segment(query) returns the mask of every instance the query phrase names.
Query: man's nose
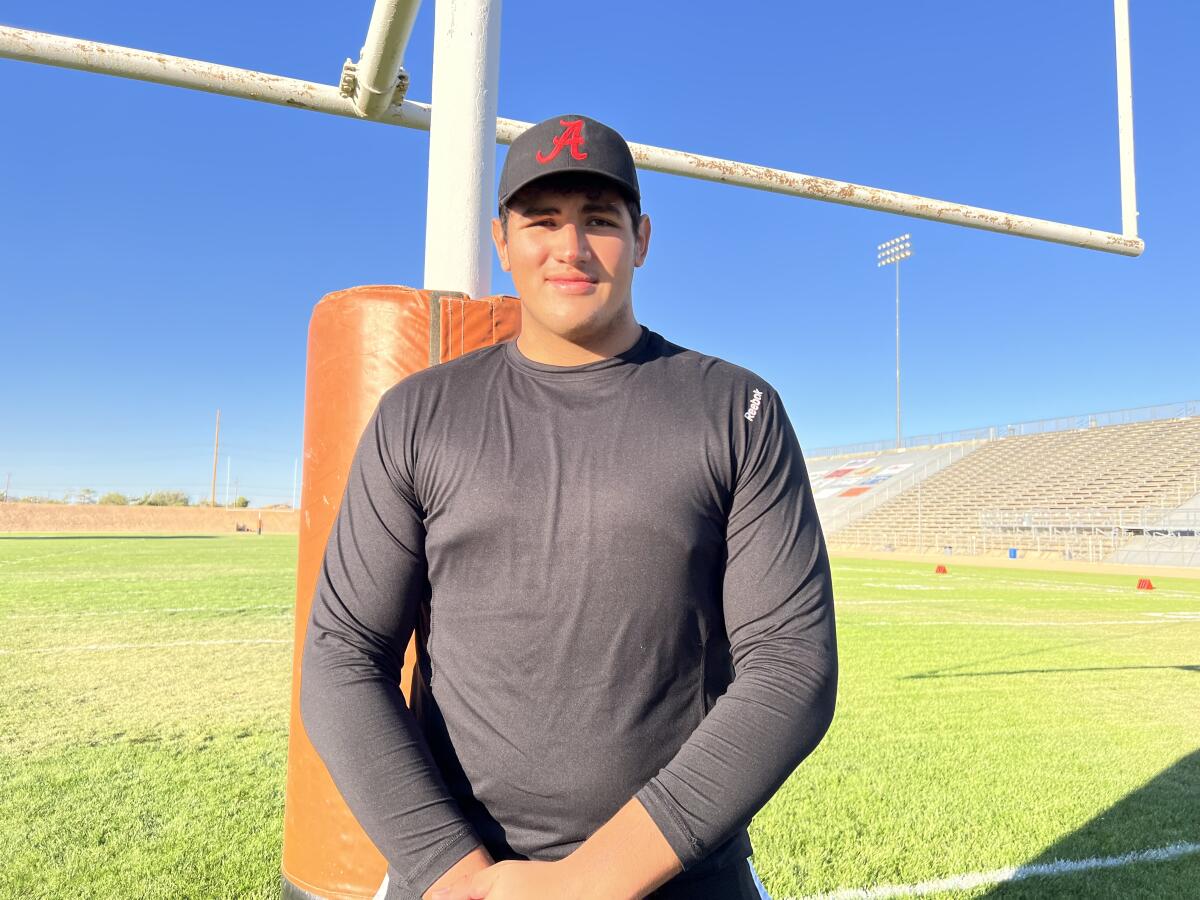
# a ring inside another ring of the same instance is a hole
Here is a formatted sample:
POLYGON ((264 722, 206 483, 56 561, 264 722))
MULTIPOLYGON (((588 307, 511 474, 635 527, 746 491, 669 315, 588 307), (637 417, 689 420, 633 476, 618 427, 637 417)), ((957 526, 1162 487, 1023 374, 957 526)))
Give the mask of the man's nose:
POLYGON ((567 262, 585 261, 590 258, 591 253, 585 232, 574 223, 566 223, 559 230, 558 239, 557 256, 560 261, 567 262))

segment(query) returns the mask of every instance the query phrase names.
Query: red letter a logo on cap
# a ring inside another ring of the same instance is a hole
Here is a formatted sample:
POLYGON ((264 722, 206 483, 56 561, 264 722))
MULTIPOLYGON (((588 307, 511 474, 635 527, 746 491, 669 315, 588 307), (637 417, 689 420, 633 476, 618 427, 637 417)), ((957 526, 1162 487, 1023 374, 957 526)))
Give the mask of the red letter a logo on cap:
POLYGON ((560 124, 564 126, 564 131, 553 139, 553 150, 546 156, 539 150, 536 155, 537 161, 542 164, 546 164, 555 158, 565 146, 569 146, 572 158, 579 160, 587 159, 587 153, 582 151, 584 140, 582 130, 583 124, 582 120, 560 120, 560 124))

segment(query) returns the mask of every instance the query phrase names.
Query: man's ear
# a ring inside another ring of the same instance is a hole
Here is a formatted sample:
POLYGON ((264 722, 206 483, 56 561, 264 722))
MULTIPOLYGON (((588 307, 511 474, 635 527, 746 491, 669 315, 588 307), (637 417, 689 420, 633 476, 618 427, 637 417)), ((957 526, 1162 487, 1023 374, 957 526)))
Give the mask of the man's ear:
POLYGON ((651 224, 648 215, 642 214, 636 233, 636 243, 634 264, 636 268, 644 264, 648 251, 651 233, 651 224))
POLYGON ((508 250, 507 243, 503 228, 499 218, 492 218, 491 224, 492 237, 502 270, 506 272, 511 271, 508 255, 508 250))

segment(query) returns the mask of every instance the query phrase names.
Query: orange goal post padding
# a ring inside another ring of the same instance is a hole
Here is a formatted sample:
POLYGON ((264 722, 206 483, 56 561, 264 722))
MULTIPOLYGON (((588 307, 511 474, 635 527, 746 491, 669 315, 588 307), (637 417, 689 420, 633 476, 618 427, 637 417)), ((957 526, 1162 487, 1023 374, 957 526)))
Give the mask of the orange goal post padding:
MULTIPOLYGON (((299 715, 300 665, 311 603, 326 544, 344 490, 350 464, 362 432, 381 395, 396 382, 413 373, 480 348, 514 338, 520 331, 520 304, 516 297, 500 296, 473 299, 458 293, 419 290, 399 286, 371 285, 337 291, 324 296, 314 308, 309 327, 304 425, 304 456, 299 528, 295 632, 282 868, 284 897, 370 898, 387 872, 385 861, 350 812, 304 732, 299 715)), ((416 655, 412 642, 405 653, 401 687, 407 699, 416 655)))

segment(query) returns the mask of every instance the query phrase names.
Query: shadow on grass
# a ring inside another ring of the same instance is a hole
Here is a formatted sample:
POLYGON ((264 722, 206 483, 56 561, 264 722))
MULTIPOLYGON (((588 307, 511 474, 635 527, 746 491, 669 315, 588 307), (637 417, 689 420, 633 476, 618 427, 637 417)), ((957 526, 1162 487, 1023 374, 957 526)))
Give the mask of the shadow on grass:
MULTIPOLYGON (((1117 857, 1179 845, 1200 844, 1200 750, 1189 753, 1141 787, 1020 867, 1044 867, 1053 872, 1054 863, 1117 857)), ((1200 896, 1200 886, 1195 879, 1200 867, 1200 852, 1174 857, 1185 862, 1130 861, 1125 864, 1061 874, 1037 875, 997 886, 982 896, 990 900, 1017 900, 1021 898, 1073 898, 1114 897, 1143 898, 1200 896)))
POLYGON ((1200 664, 1193 665, 1181 664, 1179 665, 1150 665, 1128 666, 1060 668, 1020 669, 982 672, 943 674, 933 673, 905 676, 900 680, 911 680, 984 677, 1036 674, 1086 673, 1117 671, 1153 670, 1171 670, 1200 672, 1200 664))
POLYGON ((114 540, 195 540, 214 539, 222 535, 202 534, 192 535, 188 534, 178 535, 170 534, 166 535, 150 534, 72 533, 57 535, 0 535, 0 541, 38 541, 61 540, 89 540, 93 539, 114 540))
POLYGON ((1140 630, 1136 632, 1055 643, 1015 653, 1005 653, 968 661, 951 666, 938 668, 922 673, 906 676, 902 680, 929 677, 953 677, 949 674, 989 662, 995 663, 1033 656, 1056 654, 1066 649, 1087 646, 1107 645, 1139 637, 1143 634, 1140 630))

